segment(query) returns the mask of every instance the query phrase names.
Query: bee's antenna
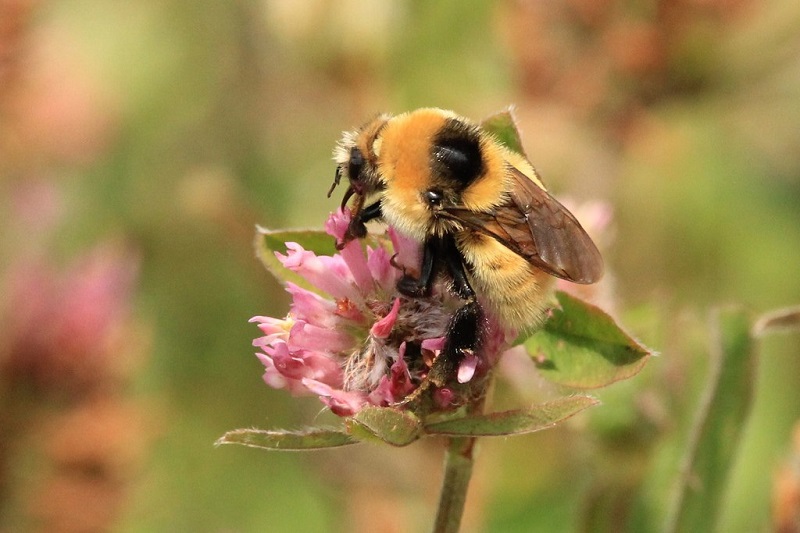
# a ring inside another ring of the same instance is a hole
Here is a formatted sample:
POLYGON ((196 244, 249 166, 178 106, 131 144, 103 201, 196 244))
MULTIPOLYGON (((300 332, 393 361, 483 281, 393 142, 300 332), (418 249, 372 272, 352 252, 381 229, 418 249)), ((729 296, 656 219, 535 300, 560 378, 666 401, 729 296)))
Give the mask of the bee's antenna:
POLYGON ((327 197, 330 198, 335 188, 339 185, 341 178, 341 166, 337 166, 334 180, 327 194, 327 197))

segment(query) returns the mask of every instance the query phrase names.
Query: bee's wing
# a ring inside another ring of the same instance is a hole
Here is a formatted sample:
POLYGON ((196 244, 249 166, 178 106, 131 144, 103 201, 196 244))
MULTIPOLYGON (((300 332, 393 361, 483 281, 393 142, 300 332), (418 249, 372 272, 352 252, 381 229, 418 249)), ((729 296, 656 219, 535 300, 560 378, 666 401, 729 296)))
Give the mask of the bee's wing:
POLYGON ((509 164, 508 168, 513 184, 508 201, 491 212, 475 212, 464 209, 447 210, 453 217, 472 229, 497 239, 502 244, 529 261, 532 265, 554 276, 577 283, 588 284, 600 280, 603 270, 603 260, 594 243, 573 215, 546 191, 517 169, 509 164))

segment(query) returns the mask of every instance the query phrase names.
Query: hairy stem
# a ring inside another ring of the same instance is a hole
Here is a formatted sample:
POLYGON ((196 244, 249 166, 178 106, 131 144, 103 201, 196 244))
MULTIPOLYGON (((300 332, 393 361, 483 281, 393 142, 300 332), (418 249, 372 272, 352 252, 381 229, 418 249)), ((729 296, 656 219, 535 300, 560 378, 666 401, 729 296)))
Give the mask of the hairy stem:
POLYGON ((458 532, 462 517, 473 464, 473 454, 477 437, 453 437, 449 439, 445 459, 445 469, 438 509, 433 533, 453 533, 458 532))

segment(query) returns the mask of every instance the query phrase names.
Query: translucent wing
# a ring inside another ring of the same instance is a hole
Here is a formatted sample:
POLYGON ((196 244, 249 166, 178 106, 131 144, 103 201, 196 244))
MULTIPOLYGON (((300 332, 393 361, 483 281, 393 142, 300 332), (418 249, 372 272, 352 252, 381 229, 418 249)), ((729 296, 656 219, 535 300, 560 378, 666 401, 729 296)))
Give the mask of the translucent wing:
POLYGON ((508 201, 491 212, 476 212, 461 208, 445 209, 449 216, 474 230, 494 238, 538 268, 554 276, 577 283, 585 284, 594 283, 602 277, 603 263, 600 253, 591 239, 573 215, 546 191, 517 169, 509 164, 508 169, 513 182, 508 201))

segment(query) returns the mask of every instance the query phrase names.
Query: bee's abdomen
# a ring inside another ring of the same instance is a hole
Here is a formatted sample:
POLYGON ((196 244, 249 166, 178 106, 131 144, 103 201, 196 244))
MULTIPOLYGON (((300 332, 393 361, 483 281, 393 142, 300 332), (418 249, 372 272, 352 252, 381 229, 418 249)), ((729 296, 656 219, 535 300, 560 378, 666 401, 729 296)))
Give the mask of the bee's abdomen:
POLYGON ((458 247, 466 261, 472 285, 479 298, 500 321, 507 327, 522 329, 536 325, 541 321, 548 306, 550 294, 554 281, 553 277, 533 267, 526 260, 492 238, 484 235, 468 232, 464 232, 457 236, 458 247))

